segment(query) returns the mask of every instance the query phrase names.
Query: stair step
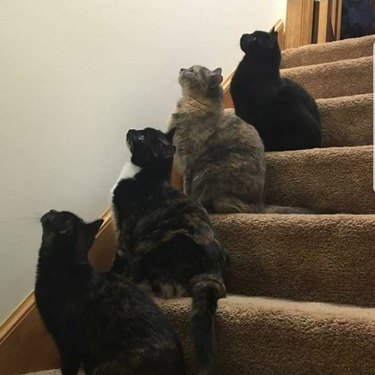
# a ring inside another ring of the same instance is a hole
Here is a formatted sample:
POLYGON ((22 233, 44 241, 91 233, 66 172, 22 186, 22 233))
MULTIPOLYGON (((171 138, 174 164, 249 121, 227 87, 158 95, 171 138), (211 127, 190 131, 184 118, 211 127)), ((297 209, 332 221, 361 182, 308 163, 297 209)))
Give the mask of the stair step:
MULTIPOLYGON (((246 375, 250 374, 265 375, 370 375, 374 375, 375 339, 375 309, 340 306, 316 303, 296 302, 255 297, 228 296, 220 301, 216 320, 217 357, 222 375, 246 375)), ((184 298, 176 300, 159 301, 159 303, 172 320, 178 333, 183 340, 187 362, 190 374, 196 373, 189 324, 190 307, 191 303, 190 299, 184 298)))
POLYGON ((318 99, 317 101, 321 115, 322 125, 322 147, 328 147, 355 146, 365 145, 369 145, 373 143, 373 125, 372 121, 373 113, 373 93, 325 99, 318 99))
POLYGON ((351 59, 372 55, 373 51, 373 45, 375 42, 375 35, 365 36, 367 37, 347 39, 346 40, 320 44, 313 44, 304 46, 297 48, 287 49, 282 52, 282 62, 281 64, 282 68, 289 68, 293 67, 318 64, 340 60, 351 59))
POLYGON ((267 169, 265 199, 268 204, 291 206, 298 206, 322 209, 339 213, 360 213, 364 214, 375 213, 375 194, 373 190, 372 172, 373 168, 373 151, 372 146, 357 146, 351 147, 327 148, 295 151, 273 152, 267 153, 267 169))
POLYGON ((267 215, 245 214, 211 215, 222 244, 229 251, 231 258, 231 265, 226 284, 229 293, 257 296, 265 296, 297 300, 349 304, 375 307, 375 259, 374 254, 375 232, 375 215, 267 215))
POLYGON ((369 93, 372 93, 372 56, 354 59, 344 60, 315 65, 304 66, 300 67, 285 69, 282 70, 282 76, 289 78, 298 82, 302 85, 316 98, 325 98, 345 96, 369 93))

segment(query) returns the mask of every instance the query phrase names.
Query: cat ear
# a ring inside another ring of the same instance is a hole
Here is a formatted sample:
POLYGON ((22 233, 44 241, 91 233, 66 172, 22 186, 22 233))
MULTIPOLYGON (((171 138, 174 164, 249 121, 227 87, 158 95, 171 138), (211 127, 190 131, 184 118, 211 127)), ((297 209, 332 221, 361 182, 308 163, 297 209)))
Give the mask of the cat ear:
POLYGON ((215 74, 222 75, 222 68, 218 67, 220 68, 216 68, 213 72, 215 74))
POLYGON ((155 145, 156 146, 150 148, 150 150, 153 156, 158 159, 167 159, 172 158, 175 152, 176 148, 171 144, 159 143, 161 144, 155 145))
POLYGON ((162 150, 162 158, 164 159, 168 159, 173 158, 174 154, 175 154, 176 148, 174 145, 166 145, 162 150))
POLYGON ((212 87, 216 87, 220 85, 222 83, 223 79, 222 74, 222 69, 220 68, 216 68, 212 73, 209 78, 209 86, 212 87))
POLYGON ((174 136, 176 129, 175 127, 171 129, 165 134, 167 139, 169 142, 170 143, 171 143, 172 145, 174 136))
POLYGON ((75 264, 80 265, 85 265, 89 264, 88 257, 88 253, 102 224, 103 224, 104 220, 100 219, 88 224, 84 224, 85 226, 85 230, 79 233, 75 256, 75 264))

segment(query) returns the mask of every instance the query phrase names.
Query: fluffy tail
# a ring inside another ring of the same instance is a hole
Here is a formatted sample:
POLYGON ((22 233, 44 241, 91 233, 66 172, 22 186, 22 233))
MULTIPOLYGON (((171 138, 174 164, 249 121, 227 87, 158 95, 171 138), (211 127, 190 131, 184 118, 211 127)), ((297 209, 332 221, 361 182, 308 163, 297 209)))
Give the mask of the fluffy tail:
POLYGON ((223 281, 214 275, 199 276, 201 277, 193 282, 192 299, 192 306, 191 325, 197 360, 199 365, 200 375, 217 375, 218 371, 216 361, 215 350, 214 317, 216 312, 218 299, 224 297, 226 293, 223 281))

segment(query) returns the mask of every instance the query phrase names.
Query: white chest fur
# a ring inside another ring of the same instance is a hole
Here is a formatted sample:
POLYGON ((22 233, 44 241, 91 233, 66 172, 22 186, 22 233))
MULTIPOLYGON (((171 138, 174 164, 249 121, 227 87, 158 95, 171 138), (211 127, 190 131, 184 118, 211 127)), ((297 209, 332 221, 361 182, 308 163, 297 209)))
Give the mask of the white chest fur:
POLYGON ((111 191, 113 195, 114 190, 120 181, 124 179, 133 179, 137 173, 139 173, 141 170, 142 169, 138 166, 137 166, 130 161, 128 161, 124 166, 122 169, 120 174, 116 182, 112 188, 111 191))

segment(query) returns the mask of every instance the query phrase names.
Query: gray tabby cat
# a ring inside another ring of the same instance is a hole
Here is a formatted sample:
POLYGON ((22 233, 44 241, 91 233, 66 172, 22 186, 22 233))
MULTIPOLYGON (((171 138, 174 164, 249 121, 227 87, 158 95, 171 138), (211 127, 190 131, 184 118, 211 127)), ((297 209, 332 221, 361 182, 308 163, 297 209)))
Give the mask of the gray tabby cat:
POLYGON ((264 148, 262 141, 254 127, 248 124, 235 115, 233 110, 225 110, 223 105, 222 72, 220 68, 213 71, 198 65, 194 65, 190 69, 180 69, 179 80, 182 90, 182 97, 178 102, 176 112, 172 114, 169 126, 170 130, 174 129, 175 133, 173 142, 176 147, 175 163, 180 173, 184 175, 184 191, 192 199, 201 202, 210 212, 225 213, 245 212, 250 213, 312 213, 307 209, 264 205, 264 186, 266 167, 264 148))

